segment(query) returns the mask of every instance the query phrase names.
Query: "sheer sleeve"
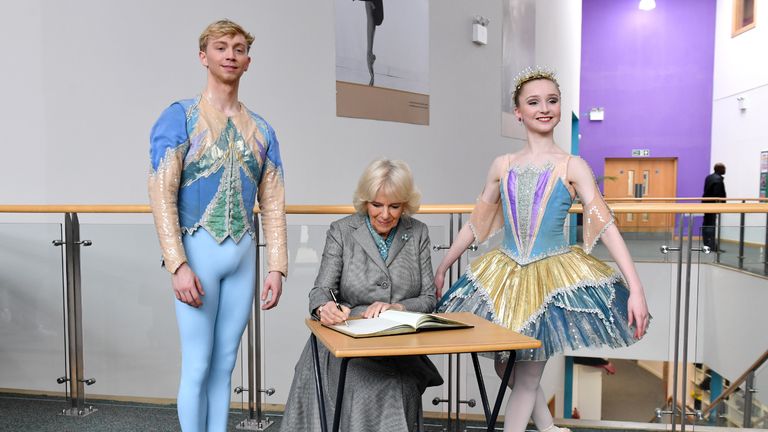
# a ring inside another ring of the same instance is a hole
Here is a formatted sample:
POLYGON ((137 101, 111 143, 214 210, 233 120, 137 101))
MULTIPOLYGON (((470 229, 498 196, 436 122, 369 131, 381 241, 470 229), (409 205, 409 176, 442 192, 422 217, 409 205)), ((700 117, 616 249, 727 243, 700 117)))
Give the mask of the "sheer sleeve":
POLYGON ((165 110, 153 127, 150 136, 150 154, 151 164, 148 185, 150 204, 156 229, 162 252, 164 267, 173 274, 187 259, 182 242, 177 203, 184 158, 189 147, 186 128, 186 114, 182 106, 178 104, 173 104, 165 110))
POLYGON ((595 188, 593 196, 590 202, 584 205, 583 213, 584 229, 583 227, 584 250, 588 253, 590 253, 600 237, 607 228, 614 223, 614 217, 613 213, 608 207, 595 183, 594 188, 595 188))
POLYGON ((471 214, 468 224, 473 233, 476 242, 482 243, 503 227, 504 222, 503 218, 501 202, 493 203, 489 203, 479 197, 471 214))
POLYGON ((288 273, 287 236, 285 209, 285 195, 283 171, 278 142, 273 129, 269 127, 267 140, 268 147, 262 169, 261 179, 258 190, 258 200, 262 221, 263 230, 266 238, 267 264, 268 271, 278 271, 286 277, 288 273))

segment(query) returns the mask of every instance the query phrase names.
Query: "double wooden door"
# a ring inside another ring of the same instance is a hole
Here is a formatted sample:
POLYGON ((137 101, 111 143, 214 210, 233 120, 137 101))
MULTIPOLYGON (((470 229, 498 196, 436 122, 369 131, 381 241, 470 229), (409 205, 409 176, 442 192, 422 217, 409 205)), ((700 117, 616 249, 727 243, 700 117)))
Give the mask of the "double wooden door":
MULTIPOLYGON (((676 176, 677 158, 606 158, 604 171, 603 186, 604 193, 610 205, 611 199, 646 198, 672 198, 676 196, 676 176)), ((669 214, 636 213, 615 214, 618 227, 624 231, 656 232, 673 230, 673 217, 669 214)))

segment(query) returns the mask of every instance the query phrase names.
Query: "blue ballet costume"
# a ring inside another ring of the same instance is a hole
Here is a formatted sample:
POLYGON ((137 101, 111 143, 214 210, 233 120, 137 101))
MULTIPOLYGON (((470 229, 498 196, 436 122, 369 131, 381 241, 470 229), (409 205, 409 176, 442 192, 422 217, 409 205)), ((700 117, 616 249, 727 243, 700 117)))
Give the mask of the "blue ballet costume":
POLYGON ((584 206, 584 248, 569 245, 564 234, 564 223, 576 192, 566 180, 568 157, 557 163, 548 163, 542 167, 510 165, 500 178, 500 204, 490 204, 479 200, 470 218, 470 225, 478 242, 484 242, 494 231, 503 230, 504 236, 501 246, 476 259, 442 297, 437 306, 439 312, 469 311, 498 324, 542 341, 542 348, 516 352, 517 361, 543 361, 564 350, 598 346, 621 347, 635 343, 634 329, 628 325, 627 306, 629 291, 621 275, 589 253, 602 233, 615 220, 595 185, 595 198, 584 206))
POLYGON ((260 208, 267 245, 268 270, 287 274, 287 262, 283 175, 278 143, 273 130, 263 119, 242 106, 238 114, 226 117, 200 97, 174 103, 164 111, 152 129, 150 150, 151 166, 149 181, 150 201, 166 269, 173 274, 185 261, 199 279, 205 293, 201 298, 202 306, 197 309, 176 299, 175 307, 181 342, 182 365, 178 397, 178 413, 182 430, 186 432, 226 431, 231 393, 231 378, 241 337, 249 317, 255 294, 256 247, 253 236, 257 229, 252 210, 257 202, 260 208))

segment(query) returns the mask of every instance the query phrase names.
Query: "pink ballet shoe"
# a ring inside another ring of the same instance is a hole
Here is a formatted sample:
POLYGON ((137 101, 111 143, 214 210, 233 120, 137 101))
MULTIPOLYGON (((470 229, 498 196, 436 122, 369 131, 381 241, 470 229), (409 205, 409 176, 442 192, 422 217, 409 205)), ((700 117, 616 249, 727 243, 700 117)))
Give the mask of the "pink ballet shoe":
POLYGON ((613 375, 616 373, 616 369, 612 362, 608 362, 607 364, 603 365, 602 366, 602 367, 606 372, 609 375, 613 375))

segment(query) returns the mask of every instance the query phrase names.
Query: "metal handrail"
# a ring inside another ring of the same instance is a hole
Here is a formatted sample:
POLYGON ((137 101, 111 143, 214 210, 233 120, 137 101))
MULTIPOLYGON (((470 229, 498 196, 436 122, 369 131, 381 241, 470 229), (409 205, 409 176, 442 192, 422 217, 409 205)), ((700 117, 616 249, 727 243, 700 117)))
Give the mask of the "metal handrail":
POLYGON ((731 383, 728 389, 721 394, 713 401, 710 404, 702 413, 705 416, 715 409, 718 405, 735 392, 743 382, 745 382, 749 375, 754 372, 768 360, 768 349, 741 375, 741 376, 731 383))
MULTIPOLYGON (((688 219, 688 249, 687 270, 690 276, 693 219, 696 214, 707 213, 734 213, 742 215, 742 228, 745 213, 768 214, 768 202, 758 203, 748 203, 744 201, 767 201, 759 199, 740 199, 740 203, 700 203, 701 198, 672 198, 668 200, 683 200, 692 202, 683 203, 657 202, 661 199, 627 202, 611 202, 610 207, 615 214, 629 213, 684 214, 688 219)), ((0 213, 56 213, 75 214, 79 213, 104 214, 147 214, 151 211, 149 205, 84 205, 60 204, 58 205, 0 205, 0 213)), ((260 366, 249 372, 249 376, 255 378, 252 383, 249 377, 249 419, 244 422, 247 429, 255 430, 261 430, 261 393, 260 366), (257 423, 254 429, 250 427, 253 420, 257 423)), ((355 209, 350 205, 286 205, 286 214, 310 214, 337 215, 354 213, 355 209)), ((472 213, 474 204, 441 204, 439 205, 422 205, 418 214, 442 214, 457 215, 461 227, 462 214, 472 213)), ((680 224, 678 267, 678 290, 680 290, 680 270, 683 260, 683 224, 680 224)), ((710 412, 723 399, 733 392, 747 377, 742 375, 739 381, 709 407, 706 412, 710 412)), ((82 409, 83 393, 78 391, 76 403, 77 415, 86 415, 82 409)), ((582 204, 573 204, 569 212, 574 213, 583 212, 582 204)), ((252 337, 249 331, 249 357, 255 348, 257 356, 260 348, 251 346, 251 340, 259 337, 252 337)), ((459 388, 456 384, 456 417, 458 426, 459 388)), ((765 361, 766 353, 754 367, 758 367, 765 361)), ((681 430, 685 430, 685 420, 681 418, 681 430)), ((688 322, 688 309, 686 304, 685 321, 688 322)), ((687 285, 685 297, 687 300, 689 287, 687 285)), ((254 366, 254 362, 251 358, 248 366, 254 366)), ((687 352, 683 352, 683 360, 686 360, 687 352)), ((68 284, 67 289, 72 285, 77 289, 77 284, 68 284)), ((684 332, 684 338, 687 339, 687 327, 684 332)), ((685 395, 685 378, 682 391, 685 395)), ((452 395, 449 388, 449 400, 452 395)), ((675 420, 673 414, 673 429, 675 420)), ((451 228, 453 219, 451 215, 451 228)), ((459 368, 457 359, 457 372, 459 368)))
MULTIPOLYGON (((696 214, 705 213, 768 213, 768 203, 674 203, 652 202, 624 202, 622 203, 610 203, 609 207, 615 213, 692 213, 696 214)), ((131 205, 121 204, 88 205, 68 204, 62 204, 26 205, 0 205, 0 213, 97 213, 112 214, 119 213, 130 214, 151 213, 150 206, 142 204, 131 205)), ((352 205, 286 205, 286 214, 350 214, 355 212, 352 205)), ((418 214, 445 214, 449 213, 460 214, 471 213, 475 204, 425 204, 420 207, 418 214)), ((575 204, 570 209, 570 213, 579 213, 583 211, 581 204, 575 204)), ((741 200, 758 200, 754 198, 741 200)))
POLYGON ((717 197, 643 197, 639 198, 633 197, 605 197, 606 202, 679 202, 728 202, 732 201, 737 202, 754 202, 759 203, 764 202, 768 202, 768 198, 740 197, 729 197, 725 198, 717 197))

